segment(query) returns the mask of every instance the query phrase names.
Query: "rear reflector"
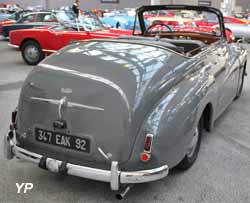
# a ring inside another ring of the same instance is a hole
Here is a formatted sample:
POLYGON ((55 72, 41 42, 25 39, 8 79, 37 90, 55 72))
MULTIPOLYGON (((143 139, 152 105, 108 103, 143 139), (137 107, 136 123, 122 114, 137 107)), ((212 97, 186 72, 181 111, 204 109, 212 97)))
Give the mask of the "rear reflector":
POLYGON ((140 160, 143 162, 148 162, 150 160, 151 156, 151 151, 153 140, 153 135, 148 133, 147 135, 146 133, 144 144, 144 150, 140 155, 140 160))
POLYGON ((150 160, 151 155, 145 152, 143 152, 142 154, 141 152, 140 159, 142 162, 146 162, 150 160))

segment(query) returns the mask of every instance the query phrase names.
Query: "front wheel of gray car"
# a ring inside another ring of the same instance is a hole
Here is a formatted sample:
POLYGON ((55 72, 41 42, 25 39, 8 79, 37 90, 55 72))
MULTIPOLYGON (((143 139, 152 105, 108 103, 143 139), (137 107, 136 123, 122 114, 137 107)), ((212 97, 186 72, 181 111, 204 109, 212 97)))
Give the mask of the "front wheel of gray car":
POLYGON ((45 56, 40 46, 36 41, 32 40, 25 41, 21 48, 22 56, 25 62, 29 65, 37 65, 45 56))
POLYGON ((185 170, 191 167, 196 160, 199 152, 201 140, 203 128, 203 119, 201 118, 198 124, 195 129, 195 131, 187 151, 184 157, 180 163, 175 167, 178 169, 180 169, 185 170))

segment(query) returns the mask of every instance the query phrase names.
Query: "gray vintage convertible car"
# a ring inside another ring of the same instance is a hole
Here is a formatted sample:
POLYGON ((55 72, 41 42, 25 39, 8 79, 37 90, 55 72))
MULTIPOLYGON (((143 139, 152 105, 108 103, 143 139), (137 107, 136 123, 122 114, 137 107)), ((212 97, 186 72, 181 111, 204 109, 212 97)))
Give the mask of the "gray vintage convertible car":
POLYGON ((160 6, 143 6, 137 10, 137 21, 141 30, 135 32, 135 36, 112 39, 93 40, 73 43, 47 58, 31 71, 22 88, 17 109, 12 114, 12 122, 9 131, 5 137, 5 153, 7 158, 11 159, 15 156, 19 158, 36 164, 41 168, 61 174, 66 174, 110 183, 112 190, 119 190, 123 185, 125 190, 116 197, 122 198, 133 184, 154 181, 167 177, 170 168, 188 169, 196 160, 199 150, 203 129, 210 131, 213 127, 214 122, 218 117, 234 99, 239 98, 242 91, 246 66, 247 52, 238 43, 228 43, 226 37, 222 14, 215 8, 179 5, 162 5, 160 6), (147 28, 144 23, 144 13, 157 10, 169 10, 173 13, 182 9, 199 13, 206 12, 211 12, 217 15, 220 23, 220 31, 205 33, 187 29, 174 31, 169 27, 162 23, 153 24, 147 28))

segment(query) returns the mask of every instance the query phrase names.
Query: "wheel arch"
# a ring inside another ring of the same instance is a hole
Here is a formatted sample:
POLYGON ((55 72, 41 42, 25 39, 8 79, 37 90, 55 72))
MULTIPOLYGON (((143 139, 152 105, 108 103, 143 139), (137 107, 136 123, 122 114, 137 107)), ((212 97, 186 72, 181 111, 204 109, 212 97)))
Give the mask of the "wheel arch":
POLYGON ((204 129, 209 132, 212 130, 213 126, 213 122, 214 110, 213 105, 210 101, 209 104, 208 102, 202 112, 201 116, 203 119, 203 129, 204 129))
POLYGON ((133 151, 129 162, 140 164, 142 163, 136 161, 139 160, 139 155, 142 151, 146 133, 150 133, 153 134, 152 160, 149 165, 149 167, 155 167, 161 164, 167 163, 170 168, 172 168, 178 164, 182 159, 186 151, 186 149, 195 129, 196 120, 198 115, 200 98, 196 93, 199 88, 198 79, 198 75, 196 80, 191 80, 185 79, 169 90, 163 96, 152 109, 146 118, 137 137, 133 151), (192 101, 189 100, 193 97, 192 101), (191 88, 195 86, 195 88, 191 88))
POLYGON ((41 48, 41 44, 38 42, 39 41, 33 38, 27 37, 29 38, 26 38, 22 41, 20 45, 20 49, 22 49, 23 45, 28 41, 31 41, 36 42, 41 48))

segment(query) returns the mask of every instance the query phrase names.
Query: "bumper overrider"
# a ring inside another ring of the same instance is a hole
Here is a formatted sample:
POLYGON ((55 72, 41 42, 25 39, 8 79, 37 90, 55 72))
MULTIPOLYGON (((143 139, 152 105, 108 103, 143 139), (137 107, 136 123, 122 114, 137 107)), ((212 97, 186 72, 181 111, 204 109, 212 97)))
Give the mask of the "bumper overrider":
POLYGON ((119 170, 118 163, 117 161, 111 161, 111 170, 105 170, 94 168, 87 167, 73 164, 54 159, 37 154, 22 148, 16 145, 15 130, 11 130, 4 138, 4 148, 5 158, 10 160, 15 157, 30 162, 37 164, 41 168, 46 169, 52 172, 63 174, 71 175, 84 178, 105 182, 109 182, 112 190, 119 190, 120 184, 129 184, 149 182, 158 180, 163 178, 167 176, 169 169, 167 165, 164 165, 160 167, 148 170, 136 171, 130 171, 128 172, 119 170))

